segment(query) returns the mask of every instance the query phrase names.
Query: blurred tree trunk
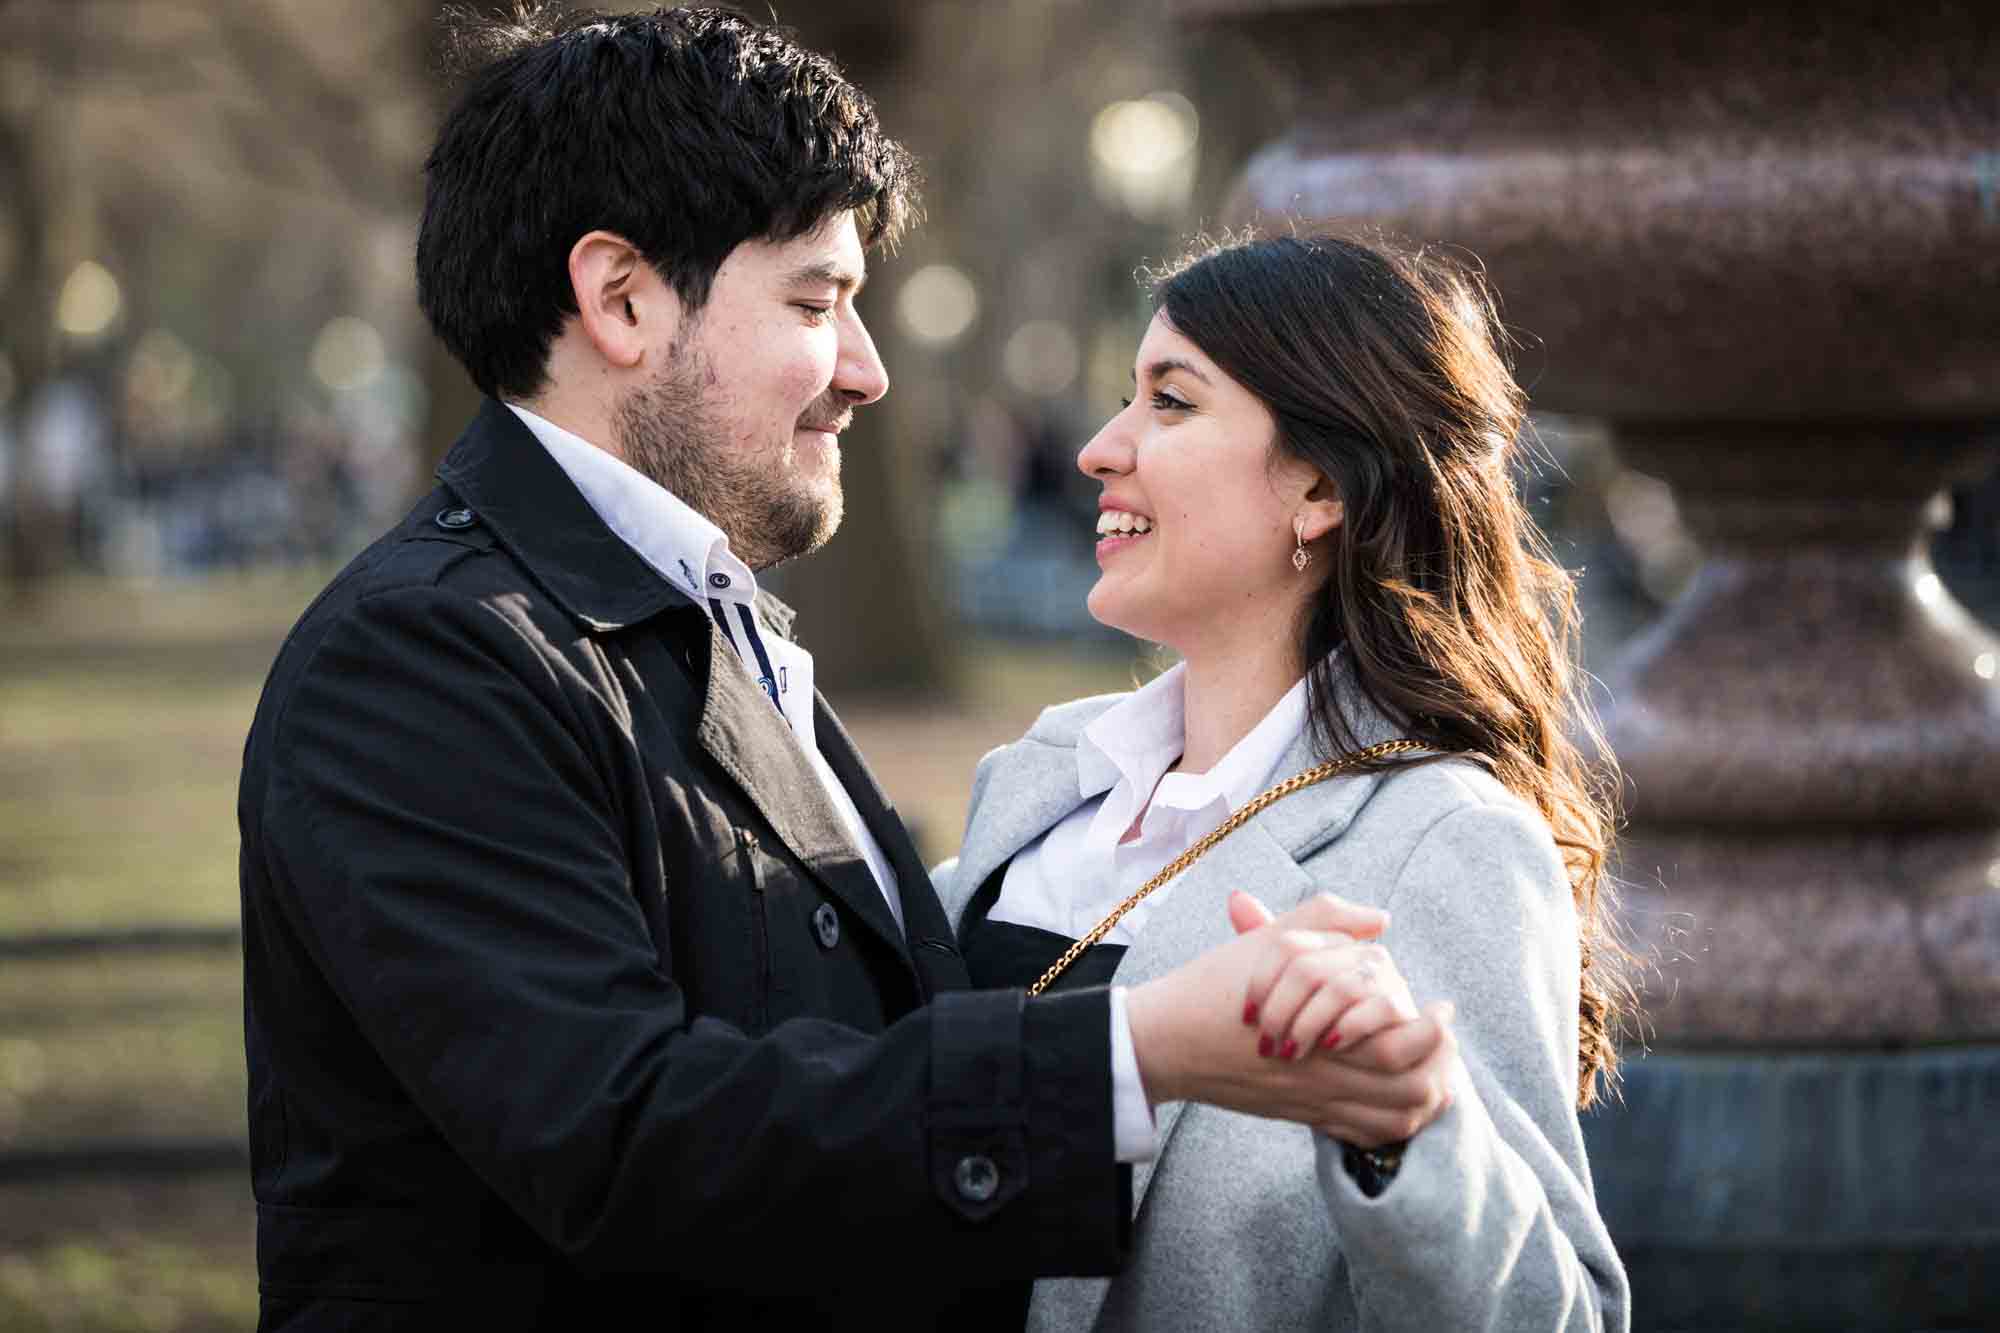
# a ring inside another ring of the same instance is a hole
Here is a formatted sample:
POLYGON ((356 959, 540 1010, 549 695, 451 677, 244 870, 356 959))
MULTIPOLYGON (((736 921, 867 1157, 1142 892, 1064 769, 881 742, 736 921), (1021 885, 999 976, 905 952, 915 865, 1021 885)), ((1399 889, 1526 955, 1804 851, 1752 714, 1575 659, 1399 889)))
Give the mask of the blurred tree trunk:
MULTIPOLYGON (((480 405, 482 396, 465 371, 424 321, 417 336, 421 340, 420 373, 426 392, 424 422, 419 443, 422 455, 416 484, 420 492, 430 488, 433 471, 459 437, 480 405)), ((456 0, 432 0, 411 7, 410 39, 417 54, 416 66, 430 94, 433 130, 448 109, 457 89, 441 74, 447 11, 457 6, 456 0)), ((424 187, 420 175, 411 184, 419 211, 424 187)), ((414 255, 415 235, 411 236, 411 251, 414 255)))
MULTIPOLYGON (((820 553, 778 571, 773 590, 797 608, 799 640, 814 654, 818 683, 832 696, 893 695, 908 703, 952 686, 949 658, 943 650, 944 614, 930 575, 929 509, 921 455, 910 435, 920 418, 896 392, 898 339, 888 324, 887 282, 876 289, 872 330, 888 364, 892 389, 883 403, 859 413, 842 457, 846 515, 839 533, 820 553)), ((896 137, 902 119, 898 93, 914 75, 909 66, 922 5, 910 0, 888 3, 840 0, 823 4, 796 24, 805 44, 833 55, 850 78, 877 100, 884 125, 896 137)), ((881 269, 886 256, 871 255, 871 267, 881 269)))
MULTIPOLYGON (((30 110, 19 118, 0 117, 0 191, 5 193, 16 249, 0 312, 0 343, 13 363, 16 401, 25 408, 55 368, 52 294, 48 270, 49 182, 36 153, 35 113, 30 110)), ((57 563, 58 552, 51 550, 31 459, 25 412, 20 412, 9 435, 11 456, 6 461, 8 515, 5 572, 9 600, 16 608, 33 605, 57 563)))

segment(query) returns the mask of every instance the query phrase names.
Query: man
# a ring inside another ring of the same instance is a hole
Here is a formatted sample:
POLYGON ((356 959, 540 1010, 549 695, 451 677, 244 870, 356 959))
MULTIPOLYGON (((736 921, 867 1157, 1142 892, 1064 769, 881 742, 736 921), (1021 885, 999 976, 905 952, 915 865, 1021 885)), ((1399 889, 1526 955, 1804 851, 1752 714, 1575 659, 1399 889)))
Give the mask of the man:
MULTIPOLYGON (((1124 993, 970 994, 948 925, 899 820, 811 683, 811 656, 786 638, 790 613, 756 588, 754 572, 823 543, 839 519, 839 432, 888 382, 854 305, 869 245, 894 236, 912 206, 913 165, 838 71, 777 31, 716 10, 570 19, 554 33, 496 30, 495 58, 472 76, 430 155, 417 272, 424 311, 490 400, 439 470, 439 487, 335 580, 300 620, 276 662, 248 742, 240 801, 250 1114, 265 1328, 588 1328, 632 1316, 660 1329, 791 1325, 845 1307, 873 1326, 1019 1326, 1021 1292, 968 1289, 1036 1274, 1110 1272, 1127 1243, 1129 1163, 1151 1153, 1149 1100, 1206 1094, 1248 1111, 1311 1118, 1311 1069, 1257 1061, 1228 1010, 1231 986, 1280 945, 1267 930, 1209 956, 1210 970, 1124 993)), ((1366 931, 1376 919, 1321 901, 1290 922, 1366 931)))

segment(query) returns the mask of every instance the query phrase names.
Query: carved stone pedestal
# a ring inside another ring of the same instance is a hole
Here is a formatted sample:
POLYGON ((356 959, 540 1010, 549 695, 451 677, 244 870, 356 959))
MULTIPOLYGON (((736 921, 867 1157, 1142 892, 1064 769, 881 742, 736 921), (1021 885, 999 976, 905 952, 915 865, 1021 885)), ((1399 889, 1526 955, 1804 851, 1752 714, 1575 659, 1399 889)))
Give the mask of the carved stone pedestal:
POLYGON ((1291 72, 1301 95, 1296 125, 1246 164, 1229 220, 1367 225, 1468 248, 1483 260, 1524 343, 1518 360, 1537 407, 1603 417, 1628 465, 1668 481, 1707 561, 1678 605, 1607 671, 1607 732, 1630 780, 1622 864, 1626 921, 1648 969, 1649 1051, 1629 1046, 1625 1101, 1586 1119, 1602 1204, 1633 1276, 1636 1328, 1932 1328, 2000 1325, 2000 742, 2000 643, 1951 600, 1922 553, 1951 487, 2000 458, 2000 94, 2000 9, 1969 3, 1334 3, 1330 0, 1181 0, 1190 44, 1226 23, 1291 72))

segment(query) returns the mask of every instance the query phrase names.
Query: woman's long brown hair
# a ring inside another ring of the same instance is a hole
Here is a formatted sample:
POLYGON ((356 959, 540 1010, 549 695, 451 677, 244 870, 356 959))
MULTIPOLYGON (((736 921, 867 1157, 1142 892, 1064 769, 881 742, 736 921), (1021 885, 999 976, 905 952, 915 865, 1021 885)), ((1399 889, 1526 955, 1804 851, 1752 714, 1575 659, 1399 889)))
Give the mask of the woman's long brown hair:
POLYGON ((1435 748, 1483 755, 1503 784, 1542 812, 1563 855, 1578 920, 1581 973, 1578 1103, 1587 1107, 1617 1068, 1616 1035, 1635 1008, 1611 914, 1607 865, 1615 822, 1615 769, 1587 761, 1578 742, 1597 740, 1596 723, 1578 685, 1575 589, 1518 497, 1511 470, 1526 427, 1526 398, 1511 374, 1494 298, 1478 273, 1436 252, 1338 235, 1253 240, 1207 248, 1157 277, 1156 301, 1173 327, 1264 403, 1275 419, 1277 448, 1318 468, 1344 503, 1344 520, 1329 537, 1328 575, 1301 628, 1313 733, 1325 756, 1357 747, 1333 690, 1332 652, 1344 646, 1363 695, 1435 748))

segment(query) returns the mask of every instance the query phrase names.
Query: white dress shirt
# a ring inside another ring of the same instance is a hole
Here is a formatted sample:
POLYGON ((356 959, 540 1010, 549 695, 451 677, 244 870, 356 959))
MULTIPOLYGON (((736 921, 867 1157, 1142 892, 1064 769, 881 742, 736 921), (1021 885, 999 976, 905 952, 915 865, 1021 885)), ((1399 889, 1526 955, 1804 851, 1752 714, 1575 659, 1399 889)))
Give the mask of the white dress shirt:
MULTIPOLYGON (((813 658, 805 649, 776 635, 758 635, 754 622, 755 574, 730 551, 727 536, 706 517, 616 457, 519 405, 508 406, 523 422, 609 528, 654 569, 724 625, 744 667, 773 697, 902 928, 903 910, 897 876, 851 798, 817 747, 814 714, 813 658), (758 651, 770 660, 768 677, 758 651)), ((1116 1152, 1121 1162, 1149 1161, 1156 1151, 1156 1134, 1132 1044, 1123 987, 1111 991, 1111 1054, 1116 1152)))

